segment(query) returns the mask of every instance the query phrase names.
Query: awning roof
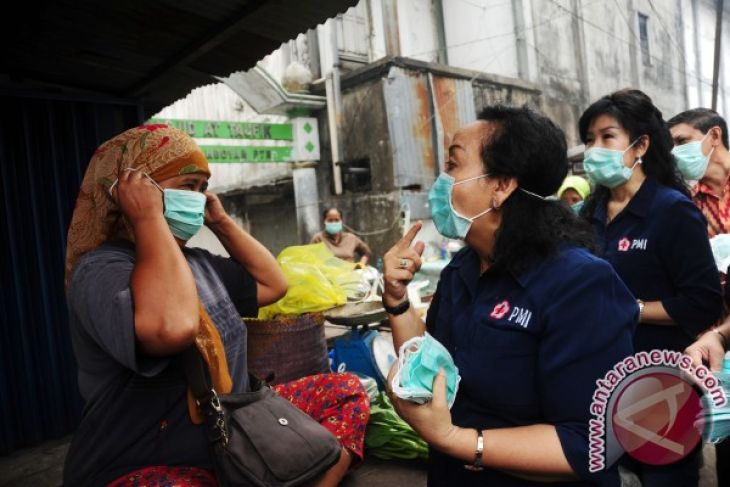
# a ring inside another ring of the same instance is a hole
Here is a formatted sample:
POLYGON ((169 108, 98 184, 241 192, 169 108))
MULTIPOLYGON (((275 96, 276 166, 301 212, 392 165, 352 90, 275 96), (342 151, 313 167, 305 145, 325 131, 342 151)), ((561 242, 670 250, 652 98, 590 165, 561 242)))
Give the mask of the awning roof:
POLYGON ((214 81, 211 75, 223 76, 253 67, 257 61, 291 39, 356 4, 358 0, 108 0, 101 2, 94 0, 27 1, 14 3, 13 9, 6 8, 3 15, 5 26, 1 29, 0 88, 49 90, 64 93, 95 94, 118 98, 142 98, 148 115, 185 95, 193 88, 214 81))

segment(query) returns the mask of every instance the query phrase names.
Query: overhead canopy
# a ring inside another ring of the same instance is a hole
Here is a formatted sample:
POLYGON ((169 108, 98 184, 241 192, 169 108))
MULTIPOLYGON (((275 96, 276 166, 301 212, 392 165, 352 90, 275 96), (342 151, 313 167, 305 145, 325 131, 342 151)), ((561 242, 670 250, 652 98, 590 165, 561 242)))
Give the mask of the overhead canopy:
POLYGON ((356 4, 357 0, 110 0, 101 2, 93 0, 27 1, 4 8, 0 64, 0 89, 39 89, 64 93, 103 95, 108 97, 142 99, 147 115, 188 94, 195 87, 215 81, 212 76, 223 76, 253 67, 258 60, 275 50, 284 42, 289 40, 356 4))

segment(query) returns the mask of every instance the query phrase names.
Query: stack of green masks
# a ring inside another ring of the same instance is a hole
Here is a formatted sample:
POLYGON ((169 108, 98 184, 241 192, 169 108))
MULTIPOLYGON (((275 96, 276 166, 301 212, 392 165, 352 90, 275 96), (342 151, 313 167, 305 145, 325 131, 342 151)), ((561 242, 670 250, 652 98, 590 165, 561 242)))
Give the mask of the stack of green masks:
POLYGON ((392 380, 391 386, 393 392, 397 397, 420 404, 428 403, 433 397, 433 382, 440 369, 443 369, 446 375, 448 408, 451 408, 455 400, 460 378, 457 368, 450 354, 446 348, 429 334, 425 332, 423 336, 414 337, 402 344, 399 352, 398 369, 392 380))
POLYGON ((701 420, 703 422, 695 425, 703 428, 705 440, 715 444, 723 441, 730 436, 730 352, 727 352, 725 357, 722 370, 715 373, 724 391, 728 402, 724 406, 718 407, 714 406, 709 399, 705 404, 704 414, 701 420))

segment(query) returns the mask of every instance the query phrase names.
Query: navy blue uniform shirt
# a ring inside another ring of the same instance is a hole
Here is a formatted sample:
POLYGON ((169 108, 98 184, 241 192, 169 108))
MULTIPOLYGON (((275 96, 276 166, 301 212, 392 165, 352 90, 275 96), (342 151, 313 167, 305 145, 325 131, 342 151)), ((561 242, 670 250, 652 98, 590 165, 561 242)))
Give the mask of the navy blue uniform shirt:
MULTIPOLYGON (((565 486, 591 485, 593 481, 604 481, 603 485, 620 485, 615 470, 595 476, 588 474, 588 425, 592 395, 596 387, 595 381, 625 357, 633 353, 632 336, 638 315, 638 307, 632 295, 609 264, 581 248, 566 246, 556 255, 534 265, 517 276, 507 272, 488 271, 481 275, 478 255, 468 247, 459 252, 443 271, 427 317, 427 330, 443 343, 453 356, 462 378, 454 405, 451 411, 454 424, 461 427, 488 429, 540 424, 554 424, 563 450, 569 463, 582 480, 577 482, 551 484, 565 486)), ((429 486, 488 486, 492 487, 546 485, 526 481, 492 469, 476 473, 465 470, 462 462, 432 450, 429 465, 429 486)))
POLYGON ((679 192, 659 184, 651 178, 647 178, 623 211, 607 224, 607 201, 599 202, 591 218, 604 258, 609 261, 635 297, 644 301, 661 301, 668 314, 678 326, 639 324, 635 336, 636 351, 659 349, 682 351, 695 340, 696 336, 720 318, 723 306, 719 276, 708 240, 706 219, 690 200, 679 192))

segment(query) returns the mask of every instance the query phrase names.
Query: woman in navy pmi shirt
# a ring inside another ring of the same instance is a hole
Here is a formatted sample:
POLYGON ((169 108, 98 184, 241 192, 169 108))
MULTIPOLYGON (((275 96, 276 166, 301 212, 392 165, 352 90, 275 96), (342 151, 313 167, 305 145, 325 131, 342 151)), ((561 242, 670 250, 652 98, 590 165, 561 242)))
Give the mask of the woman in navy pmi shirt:
MULTIPOLYGON (((640 91, 626 89, 606 96, 593 103, 579 119, 580 136, 586 146, 584 168, 597 188, 587 200, 581 214, 592 222, 597 234, 602 256, 609 261, 637 299, 640 312, 634 340, 636 351, 659 349, 682 351, 700 334, 720 318, 722 310, 722 298, 718 273, 708 241, 705 218, 692 202, 671 154, 672 140, 661 114, 647 95, 640 91)), ((636 463, 628 466, 640 476, 644 486, 697 485, 701 448, 673 465, 653 467, 636 463)))
POLYGON ((559 486, 606 485, 620 485, 616 471, 589 474, 588 420, 596 380, 633 351, 631 341, 637 315, 636 302, 609 264, 588 252, 592 242, 591 229, 560 202, 546 199, 556 191, 567 174, 565 135, 552 121, 526 108, 495 106, 485 109, 477 121, 460 129, 453 137, 445 170, 432 187, 429 199, 435 226, 446 237, 463 239, 467 244, 442 272, 425 324, 407 303, 406 286, 420 266, 424 243, 411 244, 421 225, 417 223, 384 257, 385 290, 382 300, 388 312, 396 349, 406 340, 427 330, 451 352, 462 378, 453 408, 449 411, 445 398, 445 379, 440 374, 434 382, 434 399, 423 406, 393 397, 398 412, 430 445, 428 482, 430 486, 531 486, 549 482, 559 486))

